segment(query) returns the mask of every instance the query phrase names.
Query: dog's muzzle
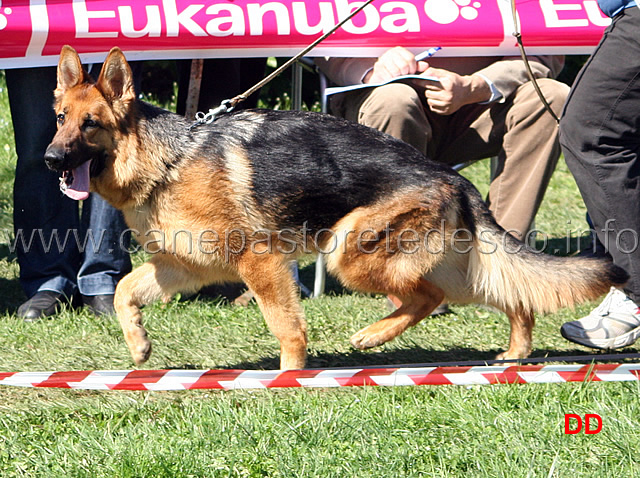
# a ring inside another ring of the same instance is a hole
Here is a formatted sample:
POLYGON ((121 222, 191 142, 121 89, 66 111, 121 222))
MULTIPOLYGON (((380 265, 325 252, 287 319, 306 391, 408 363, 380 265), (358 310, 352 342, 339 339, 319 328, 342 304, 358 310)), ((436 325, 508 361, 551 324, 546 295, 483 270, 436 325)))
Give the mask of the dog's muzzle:
POLYGON ((64 149, 65 148, 52 144, 47 147, 44 155, 44 159, 46 164, 48 168, 54 171, 60 171, 64 170, 64 166, 66 158, 66 156, 64 149))

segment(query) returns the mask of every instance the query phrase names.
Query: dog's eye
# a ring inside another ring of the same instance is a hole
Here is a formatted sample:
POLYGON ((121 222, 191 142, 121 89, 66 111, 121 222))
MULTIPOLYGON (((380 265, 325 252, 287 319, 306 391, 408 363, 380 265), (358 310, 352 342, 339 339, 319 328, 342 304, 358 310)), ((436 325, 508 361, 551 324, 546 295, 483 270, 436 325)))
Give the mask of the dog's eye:
POLYGON ((57 123, 60 125, 64 124, 65 118, 65 117, 64 113, 61 113, 56 116, 57 123))
POLYGON ((91 119, 86 119, 83 124, 83 128, 86 129, 94 128, 98 127, 98 123, 95 120, 91 119))

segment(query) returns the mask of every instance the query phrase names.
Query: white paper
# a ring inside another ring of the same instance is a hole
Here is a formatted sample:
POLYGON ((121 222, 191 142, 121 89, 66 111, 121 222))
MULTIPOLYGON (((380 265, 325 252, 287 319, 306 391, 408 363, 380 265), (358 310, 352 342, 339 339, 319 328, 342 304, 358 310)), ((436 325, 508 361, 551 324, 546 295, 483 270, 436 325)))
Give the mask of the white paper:
POLYGON ((346 86, 338 87, 330 87, 325 89, 325 95, 327 96, 331 95, 345 92, 352 91, 364 88, 373 88, 385 85, 390 83, 414 79, 425 80, 439 83, 440 82, 439 78, 431 76, 411 75, 405 75, 396 77, 385 82, 380 83, 368 84, 358 84, 346 86))

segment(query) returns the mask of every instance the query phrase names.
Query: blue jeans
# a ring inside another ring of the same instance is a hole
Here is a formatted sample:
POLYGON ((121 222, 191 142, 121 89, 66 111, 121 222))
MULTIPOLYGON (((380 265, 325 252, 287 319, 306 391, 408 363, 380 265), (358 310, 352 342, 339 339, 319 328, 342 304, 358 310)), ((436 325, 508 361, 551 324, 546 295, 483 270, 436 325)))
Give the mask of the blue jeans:
POLYGON ((94 193, 80 207, 79 203, 62 195, 59 189, 58 173, 50 171, 46 166, 43 158, 45 150, 55 133, 55 115, 52 108, 53 93, 56 83, 56 67, 5 70, 18 159, 14 187, 14 232, 16 236, 16 250, 20 271, 20 282, 27 296, 31 297, 39 291, 47 290, 58 292, 70 297, 77 291, 88 296, 114 293, 117 282, 132 269, 128 251, 129 238, 122 214, 94 193))

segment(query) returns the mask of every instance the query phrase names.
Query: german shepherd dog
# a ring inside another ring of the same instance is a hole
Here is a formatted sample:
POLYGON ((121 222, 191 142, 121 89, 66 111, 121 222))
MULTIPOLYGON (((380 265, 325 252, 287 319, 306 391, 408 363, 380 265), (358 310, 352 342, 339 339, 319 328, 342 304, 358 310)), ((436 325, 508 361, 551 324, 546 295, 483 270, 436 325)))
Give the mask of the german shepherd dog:
POLYGON ((327 115, 289 111, 252 110, 223 114, 210 124, 195 126, 184 118, 136 99, 130 67, 120 49, 112 48, 95 83, 90 79, 74 49, 65 45, 59 61, 55 97, 58 130, 44 156, 48 167, 62 173, 61 189, 72 198, 84 199, 92 189, 124 213, 127 223, 153 257, 118 282, 114 306, 134 362, 139 365, 149 358, 152 346, 143 327, 140 306, 161 299, 167 301, 178 291, 195 291, 208 284, 242 280, 253 293, 268 326, 281 344, 281 369, 296 369, 305 367, 307 341, 305 321, 289 263, 302 253, 326 252, 328 270, 350 289, 391 296, 399 306, 392 314, 352 335, 351 342, 358 350, 382 345, 419 322, 442 302, 489 304, 507 313, 511 327, 509 348, 498 359, 520 359, 530 355, 534 312, 548 312, 597 297, 627 280, 626 272, 605 260, 546 256, 526 247, 498 226, 475 187, 448 167, 432 162, 410 146, 383 133, 327 115))

